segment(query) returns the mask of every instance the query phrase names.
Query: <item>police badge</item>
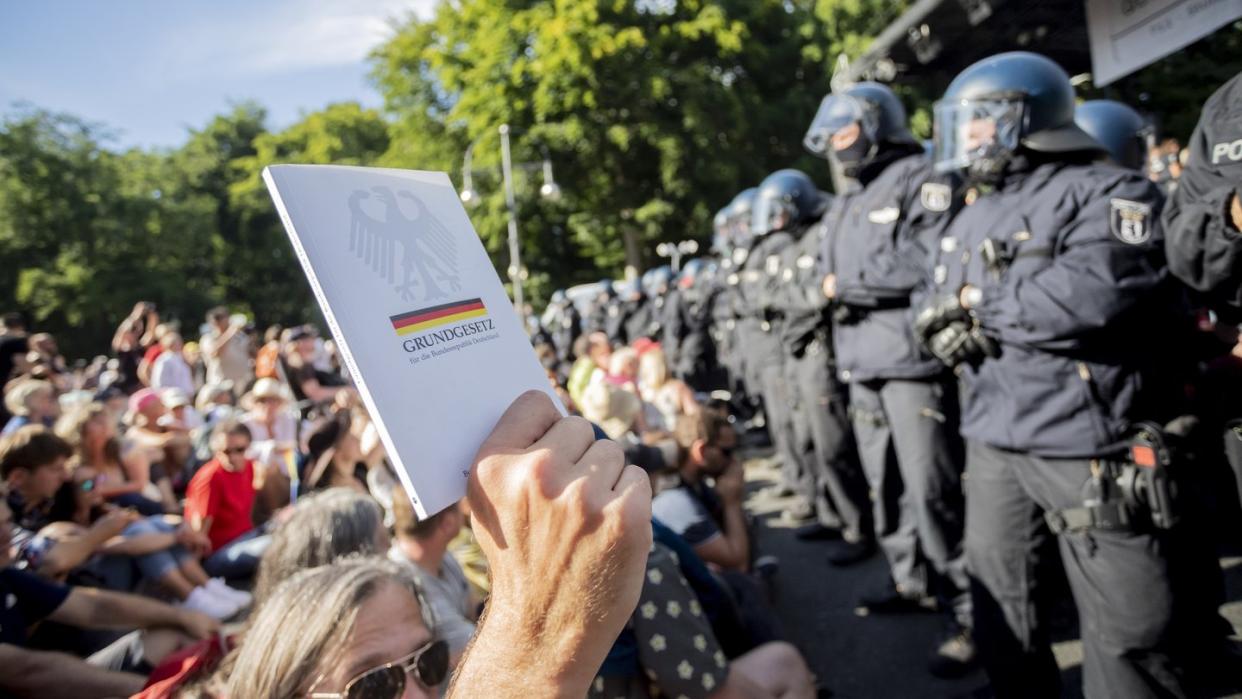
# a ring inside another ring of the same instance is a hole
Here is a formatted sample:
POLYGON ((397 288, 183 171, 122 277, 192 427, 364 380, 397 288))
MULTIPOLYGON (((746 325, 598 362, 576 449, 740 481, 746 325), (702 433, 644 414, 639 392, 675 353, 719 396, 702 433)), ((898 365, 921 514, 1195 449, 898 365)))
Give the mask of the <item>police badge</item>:
POLYGON ((937 213, 946 211, 949 207, 951 202, 951 188, 947 184, 929 182, 923 184, 920 191, 921 204, 926 210, 937 213))
POLYGON ((1150 223, 1148 219, 1151 213, 1151 205, 1115 198, 1110 200, 1111 206, 1109 222, 1111 231, 1115 237, 1125 243, 1133 245, 1141 244, 1149 240, 1151 236, 1150 223))

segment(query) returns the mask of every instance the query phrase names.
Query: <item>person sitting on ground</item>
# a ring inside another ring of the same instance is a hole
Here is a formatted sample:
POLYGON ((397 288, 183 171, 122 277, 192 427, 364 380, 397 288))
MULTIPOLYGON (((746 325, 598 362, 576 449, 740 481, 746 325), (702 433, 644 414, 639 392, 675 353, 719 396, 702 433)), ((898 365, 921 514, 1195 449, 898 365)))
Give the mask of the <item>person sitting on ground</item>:
POLYGON ((658 346, 650 348, 639 356, 638 382, 639 394, 643 401, 644 421, 648 429, 672 432, 680 418, 685 415, 695 415, 701 410, 692 389, 682 381, 671 378, 666 358, 664 353, 658 346))
MULTIPOLYGON (((412 571, 393 562, 374 557, 353 559, 302 571, 283 581, 258 611, 239 647, 228 655, 204 692, 209 697, 338 697, 344 699, 431 699, 448 676, 448 646, 431 632, 412 571)), ((485 691, 471 696, 506 696, 485 691)))
POLYGON ((596 331, 580 337, 575 341, 574 348, 576 359, 571 369, 567 389, 575 404, 580 404, 586 388, 593 383, 603 380, 604 374, 610 363, 612 351, 611 345, 606 334, 596 331))
POLYGON ((160 391, 161 400, 167 412, 160 419, 160 427, 175 429, 192 433, 203 425, 203 418, 193 406, 189 395, 177 388, 165 388, 160 391))
POLYGON ((163 502, 144 496, 144 482, 138 478, 148 478, 149 464, 143 451, 132 449, 122 457, 122 444, 117 434, 116 421, 110 409, 102 403, 91 403, 80 407, 62 417, 56 427, 57 434, 71 445, 74 452, 70 464, 71 471, 88 466, 97 472, 95 486, 101 497, 110 503, 122 508, 133 508, 145 516, 164 513, 163 502))
POLYGON ((341 411, 323 420, 311 429, 307 441, 306 473, 302 483, 304 493, 336 487, 351 488, 363 493, 367 493, 367 473, 369 464, 365 462, 360 440, 353 430, 353 420, 350 411, 341 411))
POLYGON ((16 696, 128 696, 143 687, 145 673, 165 656, 195 639, 202 639, 218 632, 218 621, 198 612, 178 608, 138 596, 79 587, 67 587, 12 567, 9 557, 12 514, 7 504, 7 492, 0 499, 0 599, 6 600, 0 610, 0 694, 16 696), (138 629, 84 660, 62 653, 28 649, 28 630, 43 620, 86 629, 138 629))
POLYGON ((294 474, 297 443, 297 414, 289 409, 289 398, 283 386, 274 379, 261 377, 241 400, 242 407, 247 411, 241 420, 249 430, 253 440, 247 456, 255 462, 256 466, 265 469, 265 486, 261 498, 264 512, 270 512, 289 503, 290 499, 290 479, 294 474))
POLYGON ((663 697, 676 697, 721 699, 725 697, 809 699, 816 695, 814 678, 798 650, 787 642, 775 641, 765 643, 729 661, 697 597, 684 576, 675 553, 661 543, 655 542, 649 553, 641 596, 627 626, 627 632, 632 633, 637 665, 618 662, 607 662, 594 681, 588 697, 592 699, 663 697))
POLYGON ((255 355, 255 378, 268 378, 282 380, 280 365, 281 343, 280 339, 283 329, 281 325, 270 325, 264 333, 264 344, 255 355))
POLYGON ((639 362, 639 355, 633 348, 623 347, 613 352, 606 368, 605 380, 614 385, 631 391, 637 394, 637 382, 639 362))
POLYGON ((171 388, 180 389, 186 396, 191 395, 196 391, 196 387, 191 368, 183 355, 184 344, 180 334, 173 332, 167 332, 160 341, 163 350, 152 366, 150 386, 155 389, 167 389, 171 388))
POLYGON ((321 406, 330 404, 339 392, 352 390, 339 378, 322 372, 315 366, 318 350, 315 334, 305 326, 288 330, 289 341, 286 347, 283 370, 294 396, 297 400, 307 402, 307 412, 314 406, 321 406))
POLYGON ((0 436, 7 435, 27 425, 33 424, 51 427, 60 412, 53 385, 49 382, 35 379, 24 379, 18 381, 9 388, 4 397, 5 406, 12 416, 0 432, 0 436))
POLYGON ((455 504, 428 518, 419 520, 408 497, 394 497, 393 506, 396 520, 394 541, 388 552, 389 559, 413 567, 430 610, 436 636, 448 644, 451 657, 450 667, 455 667, 474 633, 479 600, 473 599, 465 573, 448 549, 449 545, 463 528, 465 518, 459 506, 455 504))
POLYGON ((250 431, 238 421, 230 419, 218 424, 210 439, 215 456, 198 470, 190 481, 185 498, 185 518, 195 530, 204 533, 210 540, 212 553, 202 564, 210 575, 230 579, 245 578, 253 573, 267 540, 254 525, 252 514, 256 494, 263 486, 263 474, 246 455, 251 443, 250 431))
POLYGON ((653 511, 659 520, 685 539, 703 560, 722 569, 746 571, 750 564, 750 540, 742 504, 744 483, 742 465, 734 456, 737 440, 736 431, 724 414, 705 410, 696 415, 682 417, 674 433, 680 449, 676 475, 668 487, 662 488, 653 500, 653 511), (714 486, 707 483, 706 478, 714 478, 714 486))
POLYGON ((165 512, 178 512, 177 500, 173 492, 172 478, 180 475, 190 456, 191 444, 188 431, 182 425, 160 424, 168 412, 159 393, 153 389, 142 389, 130 396, 129 407, 125 420, 128 426, 124 434, 124 445, 131 449, 124 452, 130 480, 142 486, 140 492, 147 498, 161 502, 165 512), (136 458, 128 458, 131 451, 136 454, 136 458))

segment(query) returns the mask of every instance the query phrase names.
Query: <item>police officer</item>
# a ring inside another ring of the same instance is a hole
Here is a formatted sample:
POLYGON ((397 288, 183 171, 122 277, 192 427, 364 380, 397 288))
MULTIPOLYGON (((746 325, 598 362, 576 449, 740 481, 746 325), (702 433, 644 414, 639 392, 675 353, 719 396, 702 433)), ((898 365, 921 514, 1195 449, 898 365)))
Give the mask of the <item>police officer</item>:
POLYGON ((809 151, 832 158, 862 189, 839 199, 824 220, 827 231, 823 250, 824 294, 836 304, 834 337, 839 378, 849 386, 853 425, 863 466, 873 493, 876 534, 888 560, 893 584, 862 599, 862 607, 872 611, 902 611, 918 607, 935 593, 950 603, 954 613, 949 631, 932 656, 931 671, 942 676, 960 673, 973 661, 970 603, 962 542, 964 505, 961 483, 963 457, 957 426, 956 387, 944 366, 922 350, 908 323, 911 297, 925 286, 928 251, 956 210, 952 181, 935 175, 921 145, 908 132, 904 107, 889 88, 875 83, 861 83, 824 99, 804 141, 809 151))
POLYGON ((1193 289, 1205 294, 1214 309, 1229 322, 1242 322, 1242 171, 1242 96, 1242 77, 1242 72, 1219 88, 1205 104, 1189 145, 1190 155, 1171 200, 1163 214, 1170 271, 1193 289))
POLYGON ((1154 133, 1150 124, 1136 111, 1128 105, 1114 100, 1089 100, 1077 106, 1074 119, 1078 126, 1106 149, 1109 158, 1116 164, 1124 168, 1145 172, 1148 161, 1148 152, 1152 146, 1154 133))
POLYGON ((615 291, 611 279, 604 278, 598 282, 599 290, 594 299, 591 300, 587 316, 584 320, 583 332, 588 334, 595 332, 607 332, 608 318, 608 309, 612 302, 615 295, 615 291))
MULTIPOLYGON (((812 502, 805 497, 812 487, 807 480, 809 472, 804 463, 793 421, 792 400, 783 365, 782 329, 783 319, 775 303, 780 281, 781 253, 796 240, 787 229, 754 230, 753 212, 757 207, 762 186, 747 200, 744 208, 735 207, 733 213, 738 219, 735 224, 740 246, 752 240, 740 264, 739 286, 743 315, 737 326, 748 370, 747 384, 756 386, 762 401, 766 425, 780 462, 782 481, 779 492, 802 496, 783 513, 788 520, 801 523, 813 515, 812 502)), ((784 170, 769 176, 764 182, 775 188, 787 176, 784 170)))
POLYGON ((568 298, 564 290, 556 290, 550 300, 549 331, 558 362, 564 365, 572 363, 573 359, 572 352, 573 344, 582 333, 582 321, 581 316, 576 307, 568 298))
POLYGON ((1148 391, 1164 326, 1159 318, 1166 289, 1159 188, 1137 173, 1093 163, 1102 147, 1074 123, 1074 94, 1065 71, 1043 56, 1018 51, 990 57, 967 68, 953 81, 936 109, 936 167, 966 175, 968 204, 947 228, 935 262, 935 291, 916 317, 916 330, 936 355, 956 367, 963 384, 961 431, 967 442, 966 550, 973 581, 975 631, 979 652, 998 696, 1055 696, 1060 678, 1049 644, 1040 595, 1047 582, 1042 558, 1050 529, 1055 532, 1081 622, 1086 697, 1180 696, 1186 694, 1169 643, 1173 602, 1161 537, 1148 525, 1113 526, 1088 515, 1111 497, 1112 451, 1127 420, 1153 417, 1161 398, 1148 391))
POLYGON ((710 391, 716 373, 716 351, 710 331, 712 295, 715 291, 715 264, 698 257, 687 262, 682 268, 678 277, 676 288, 669 291, 668 296, 666 319, 661 342, 675 377, 685 382, 696 391, 710 391))
POLYGON ((748 314, 742 292, 742 269, 748 257, 753 238, 750 232, 751 205, 757 189, 752 187, 740 191, 725 208, 724 241, 726 254, 722 257, 720 279, 722 283, 721 291, 713 308, 714 325, 723 329, 718 341, 727 347, 728 369, 731 379, 731 410, 748 427, 757 425, 760 385, 754 373, 754 365, 748 358, 748 336, 754 329, 748 327, 748 314))

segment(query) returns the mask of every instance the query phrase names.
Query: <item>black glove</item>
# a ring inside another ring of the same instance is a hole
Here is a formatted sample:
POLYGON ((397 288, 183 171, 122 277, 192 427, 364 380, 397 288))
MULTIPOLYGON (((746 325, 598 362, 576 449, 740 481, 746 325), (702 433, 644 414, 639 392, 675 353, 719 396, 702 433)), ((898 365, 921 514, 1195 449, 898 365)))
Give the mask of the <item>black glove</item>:
POLYGON ((950 323, 970 321, 970 314, 963 308, 957 295, 947 295, 932 299, 916 314, 914 325, 915 336, 919 339, 922 344, 930 350, 930 342, 932 337, 947 327, 950 323))
POLYGON ((929 352, 951 368, 964 363, 976 364, 986 357, 999 357, 999 349, 995 341, 985 335, 975 318, 971 317, 964 320, 954 320, 930 337, 925 344, 929 352))

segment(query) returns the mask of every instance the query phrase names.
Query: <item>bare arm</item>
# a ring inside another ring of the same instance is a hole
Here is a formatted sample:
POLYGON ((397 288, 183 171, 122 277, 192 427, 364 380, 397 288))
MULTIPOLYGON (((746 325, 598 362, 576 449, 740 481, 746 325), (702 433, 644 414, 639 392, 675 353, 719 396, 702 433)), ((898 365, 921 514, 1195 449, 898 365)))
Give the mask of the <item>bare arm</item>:
POLYGON ((219 630, 218 622, 202 614, 179 608, 145 597, 76 586, 61 605, 48 617, 52 620, 67 625, 90 629, 179 628, 200 640, 219 630))
POLYGON ((84 563, 108 541, 119 534, 127 526, 138 518, 137 514, 123 510, 116 510, 105 515, 80 535, 58 540, 47 553, 36 571, 40 576, 50 578, 59 578, 84 563))
POLYGON ((92 697, 118 697, 129 696, 141 691, 146 679, 136 674, 115 672, 95 667, 76 657, 61 653, 30 650, 7 644, 0 644, 0 664, 5 670, 0 676, 0 688, 6 694, 54 699, 76 699, 92 697))

